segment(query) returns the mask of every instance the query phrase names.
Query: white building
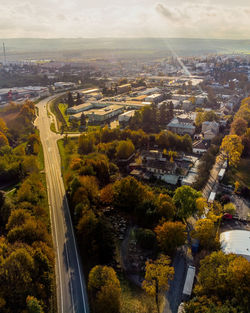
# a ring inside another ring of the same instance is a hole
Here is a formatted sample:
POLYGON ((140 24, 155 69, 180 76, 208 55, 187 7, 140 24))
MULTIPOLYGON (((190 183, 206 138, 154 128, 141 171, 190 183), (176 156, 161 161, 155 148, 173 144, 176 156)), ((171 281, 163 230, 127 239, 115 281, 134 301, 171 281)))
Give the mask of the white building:
POLYGON ((128 111, 123 113, 119 115, 118 119, 119 123, 124 123, 129 122, 130 119, 134 116, 135 112, 135 110, 130 110, 132 111, 128 111))

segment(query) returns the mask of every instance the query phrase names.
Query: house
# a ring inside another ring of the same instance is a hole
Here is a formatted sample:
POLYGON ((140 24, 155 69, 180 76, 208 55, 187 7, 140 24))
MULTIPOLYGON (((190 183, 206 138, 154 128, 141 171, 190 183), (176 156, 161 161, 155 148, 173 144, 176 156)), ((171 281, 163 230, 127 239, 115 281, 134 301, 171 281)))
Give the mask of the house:
POLYGON ((187 118, 178 117, 174 117, 171 121, 167 126, 167 130, 169 130, 180 135, 189 134, 189 135, 193 135, 195 132, 195 128, 194 123, 191 119, 187 118))
POLYGON ((166 174, 174 174, 177 167, 175 163, 175 162, 166 161, 156 160, 148 160, 144 165, 147 171, 152 174, 158 178, 160 178, 161 175, 166 174))
POLYGON ((195 141, 192 146, 193 148, 193 153, 198 154, 202 154, 206 152, 208 148, 209 145, 207 144, 209 143, 204 140, 197 140, 199 141, 195 141))
POLYGON ((210 122, 211 121, 206 121, 202 123, 202 131, 205 140, 212 140, 219 132, 219 125, 218 123, 214 121, 210 122))
POLYGON ((185 111, 189 111, 192 110, 193 105, 191 101, 189 100, 184 100, 182 103, 182 107, 185 111))

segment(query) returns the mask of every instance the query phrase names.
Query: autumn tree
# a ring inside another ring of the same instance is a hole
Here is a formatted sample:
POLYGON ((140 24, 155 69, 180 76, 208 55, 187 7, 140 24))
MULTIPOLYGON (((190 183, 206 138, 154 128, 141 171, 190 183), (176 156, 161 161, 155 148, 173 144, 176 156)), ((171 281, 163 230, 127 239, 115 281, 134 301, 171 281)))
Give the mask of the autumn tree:
POLYGON ((121 290, 120 283, 117 277, 116 273, 112 267, 98 265, 93 268, 92 269, 89 274, 88 284, 88 288, 90 296, 90 301, 94 310, 94 312, 99 313, 109 312, 110 313, 119 313, 121 304, 121 290))
POLYGON ((219 248, 219 243, 217 239, 216 241, 216 230, 215 225, 213 220, 206 218, 202 219, 199 219, 195 224, 194 230, 193 230, 191 234, 194 238, 198 239, 202 248, 213 249, 219 248))
POLYGON ((168 113, 166 104, 163 103, 160 108, 159 113, 159 123, 161 127, 166 127, 168 120, 168 113))
POLYGON ((113 186, 114 192, 114 206, 122 210, 127 211, 133 211, 142 203, 145 198, 146 192, 145 186, 144 186, 134 178, 129 176, 119 181, 116 181, 113 186))
POLYGON ((8 130, 7 126, 5 122, 1 117, 0 120, 0 132, 6 134, 8 130))
POLYGON ((167 291, 169 287, 169 280, 174 278, 174 268, 169 266, 170 262, 171 262, 169 257, 162 254, 159 258, 154 261, 151 260, 146 262, 146 266, 145 279, 142 284, 143 289, 150 295, 155 297, 156 306, 157 308, 157 312, 160 313, 159 297, 162 293, 167 291))
POLYGON ((70 92, 68 92, 67 101, 68 107, 73 107, 74 105, 74 101, 72 95, 72 93, 70 92))
POLYGON ((235 166, 236 167, 240 161, 241 155, 243 150, 243 146, 240 137, 236 135, 228 135, 224 137, 220 148, 221 152, 225 155, 226 159, 229 161, 229 165, 235 166))
POLYGON ((27 304, 28 313, 44 313, 43 309, 40 303, 36 298, 32 296, 28 296, 26 300, 27 304))
POLYGON ((76 105, 80 105, 82 102, 81 96, 79 92, 77 94, 76 105))
POLYGON ((90 153, 94 151, 94 138, 91 136, 84 134, 83 134, 79 137, 78 142, 78 150, 80 154, 86 154, 90 153))
POLYGON ((162 250, 166 253, 172 255, 177 247, 181 246, 185 243, 186 235, 185 230, 186 232, 186 228, 184 224, 180 222, 174 222, 168 221, 170 222, 164 222, 161 226, 161 224, 156 227, 155 230, 156 235, 158 243, 162 250))
POLYGON ((127 140, 125 141, 121 141, 119 142, 117 147, 116 148, 116 155, 118 159, 127 159, 134 153, 135 149, 135 148, 131 140, 127 140))
POLYGON ((175 216, 176 212, 176 208, 170 196, 165 194, 161 194, 157 197, 156 204, 156 209, 160 216, 161 216, 167 219, 171 219, 175 216))
POLYGON ((187 218, 195 213, 197 210, 196 200, 200 197, 201 197, 201 193, 196 191, 196 190, 189 186, 182 186, 178 188, 177 188, 174 195, 173 200, 174 203, 177 209, 177 216, 181 218, 187 218))
POLYGON ((100 200, 102 204, 107 205, 111 205, 113 201, 113 185, 111 184, 106 185, 104 188, 103 187, 100 191, 100 200))
POLYGON ((0 147, 2 147, 10 144, 9 143, 9 142, 7 138, 4 133, 3 134, 0 130, 0 147))
POLYGON ((244 135, 247 129, 248 124, 246 120, 242 118, 238 117, 237 119, 236 117, 231 125, 231 133, 237 135, 237 136, 241 136, 244 135))
POLYGON ((197 283, 194 289, 195 294, 200 297, 201 296, 215 297, 223 303, 229 301, 239 308, 239 312, 248 312, 250 305, 249 297, 250 291, 250 264, 248 260, 241 256, 238 256, 234 254, 225 255, 222 251, 218 251, 206 256, 200 263, 200 271, 199 271, 197 283))
POLYGON ((247 129, 243 137, 242 138, 242 143, 244 147, 243 154, 245 156, 250 156, 250 128, 247 128, 247 129))

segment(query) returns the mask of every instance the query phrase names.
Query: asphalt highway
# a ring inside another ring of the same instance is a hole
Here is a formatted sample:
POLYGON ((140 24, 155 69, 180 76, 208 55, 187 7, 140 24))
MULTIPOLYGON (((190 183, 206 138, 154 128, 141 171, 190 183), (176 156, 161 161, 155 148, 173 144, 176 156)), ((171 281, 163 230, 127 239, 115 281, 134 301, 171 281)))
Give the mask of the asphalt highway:
POLYGON ((52 233, 55 250, 56 260, 56 277, 58 313, 89 313, 89 309, 85 282, 81 266, 81 262, 78 252, 72 224, 67 200, 61 172, 61 162, 57 144, 57 140, 61 138, 60 134, 53 133, 50 129, 50 118, 47 114, 46 104, 54 97, 50 97, 39 102, 37 106, 39 113, 35 123, 40 132, 40 136, 43 148, 47 186, 52 228, 52 233))

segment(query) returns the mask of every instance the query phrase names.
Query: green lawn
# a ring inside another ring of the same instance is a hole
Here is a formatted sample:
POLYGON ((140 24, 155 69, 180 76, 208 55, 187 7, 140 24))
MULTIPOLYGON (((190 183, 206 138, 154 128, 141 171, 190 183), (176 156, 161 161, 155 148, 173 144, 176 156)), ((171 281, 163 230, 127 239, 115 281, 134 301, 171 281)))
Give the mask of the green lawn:
POLYGON ((64 103, 60 103, 59 102, 58 107, 62 114, 67 125, 68 127, 69 125, 69 117, 66 113, 66 111, 68 107, 68 105, 64 103))

